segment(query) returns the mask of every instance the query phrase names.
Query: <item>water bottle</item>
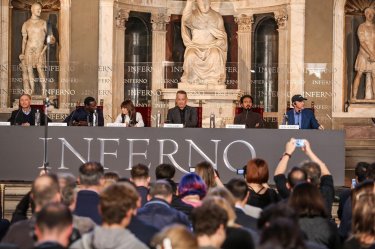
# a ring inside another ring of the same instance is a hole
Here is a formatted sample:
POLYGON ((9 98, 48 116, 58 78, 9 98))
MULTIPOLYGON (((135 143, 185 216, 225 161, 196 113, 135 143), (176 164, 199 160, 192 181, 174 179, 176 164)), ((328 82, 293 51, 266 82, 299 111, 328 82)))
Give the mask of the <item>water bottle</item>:
POLYGON ((210 128, 215 128, 215 114, 213 113, 211 113, 210 118, 210 128))
POLYGON ((156 122, 156 127, 158 127, 158 129, 161 125, 161 115, 160 110, 157 111, 156 122))
POLYGON ((288 125, 288 117, 286 113, 284 113, 283 118, 284 119, 283 122, 284 125, 288 125))
POLYGON ((92 126, 98 126, 98 114, 96 109, 95 108, 93 115, 93 119, 92 126))
POLYGON ((41 122, 40 117, 40 113, 39 109, 37 109, 35 115, 35 126, 40 126, 40 120, 41 122))
POLYGON ((355 188, 357 183, 355 178, 353 178, 351 184, 351 189, 354 189, 355 188))

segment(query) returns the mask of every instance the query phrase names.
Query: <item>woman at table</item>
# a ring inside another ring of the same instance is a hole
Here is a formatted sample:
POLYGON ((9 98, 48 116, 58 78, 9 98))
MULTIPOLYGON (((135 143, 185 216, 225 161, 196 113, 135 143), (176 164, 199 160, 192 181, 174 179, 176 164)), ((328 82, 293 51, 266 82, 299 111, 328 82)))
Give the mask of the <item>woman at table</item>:
POLYGON ((131 100, 126 100, 122 102, 121 107, 121 112, 117 117, 115 121, 115 123, 124 123, 127 125, 125 126, 134 127, 144 127, 144 124, 142 116, 140 113, 135 111, 135 107, 131 100))

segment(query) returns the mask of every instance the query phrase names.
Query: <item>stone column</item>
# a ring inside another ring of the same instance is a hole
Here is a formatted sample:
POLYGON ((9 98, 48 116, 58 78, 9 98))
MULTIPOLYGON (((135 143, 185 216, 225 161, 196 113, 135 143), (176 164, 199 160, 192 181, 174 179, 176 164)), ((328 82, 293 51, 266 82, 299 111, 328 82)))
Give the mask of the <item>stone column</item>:
POLYGON ((112 122, 112 97, 113 91, 112 87, 113 77, 113 64, 114 52, 113 48, 114 40, 114 0, 100 0, 99 9, 99 52, 98 85, 98 104, 102 99, 104 102, 103 110, 105 123, 112 122))
POLYGON ((118 8, 117 10, 116 23, 116 27, 114 31, 114 53, 113 76, 112 87, 113 91, 112 100, 112 120, 117 116, 121 109, 120 106, 124 98, 124 77, 125 47, 125 32, 126 28, 125 26, 128 19, 130 10, 118 8))
POLYGON ((288 24, 287 20, 288 20, 287 10, 283 9, 275 12, 275 19, 278 25, 279 39, 279 45, 278 70, 279 68, 278 75, 278 121, 281 125, 283 115, 286 111, 287 108, 288 94, 290 90, 290 83, 288 80, 288 73, 289 69, 288 60, 288 24))
POLYGON ((0 57, 0 109, 7 108, 8 104, 9 90, 8 84, 9 80, 8 72, 9 73, 11 65, 10 66, 8 58, 9 50, 9 38, 10 40, 9 33, 9 18, 10 8, 8 0, 0 0, 1 5, 0 12, 0 52, 1 50, 0 57))
POLYGON ((235 22, 238 24, 238 33, 237 31, 238 37, 238 88, 246 93, 251 94, 251 57, 252 33, 252 26, 254 22, 253 15, 246 15, 242 14, 241 16, 235 18, 235 22))
MULTIPOLYGON (((70 16, 71 0, 61 0, 60 19, 60 46, 61 46, 59 62, 60 66, 59 85, 60 90, 70 90, 70 80, 71 82, 70 75, 70 33, 71 29, 70 28, 71 20, 70 16)), ((70 99, 70 95, 63 95, 63 94, 59 96, 60 108, 64 109, 68 109, 70 105, 69 106, 70 99)))
MULTIPOLYGON (((170 17, 165 13, 152 13, 151 19, 152 25, 152 85, 151 89, 153 93, 151 102, 153 107, 163 107, 160 105, 161 101, 160 94, 156 91, 159 89, 164 88, 163 61, 165 61, 166 51, 166 24, 170 21, 170 17)), ((158 110, 161 112, 162 117, 166 117, 165 108, 152 108, 152 117, 156 117, 155 116, 158 110)), ((152 118, 152 126, 155 127, 155 118, 152 118)))
POLYGON ((304 56, 305 34, 305 0, 291 0, 290 9, 289 19, 290 25, 289 31, 290 51, 289 55, 290 59, 290 96, 297 94, 304 94, 304 71, 305 65, 304 56))

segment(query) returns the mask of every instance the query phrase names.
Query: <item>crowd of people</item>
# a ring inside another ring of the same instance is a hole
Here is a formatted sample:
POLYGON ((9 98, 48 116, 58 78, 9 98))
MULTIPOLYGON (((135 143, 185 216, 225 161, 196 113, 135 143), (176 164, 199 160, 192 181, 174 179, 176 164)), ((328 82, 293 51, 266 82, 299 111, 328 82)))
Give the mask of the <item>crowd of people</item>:
POLYGON ((307 140, 302 148, 309 160, 301 163, 298 167, 289 167, 288 162, 296 149, 296 140, 291 138, 285 146, 285 152, 282 156, 273 175, 275 186, 268 185, 270 175, 269 168, 266 160, 259 158, 251 159, 245 167, 243 177, 236 177, 224 184, 220 179, 219 172, 208 162, 199 163, 195 168, 195 172, 184 175, 177 184, 174 178, 176 172, 174 165, 162 164, 155 168, 155 180, 151 181, 152 175, 148 166, 140 164, 132 166, 130 180, 114 172, 106 172, 99 162, 87 162, 80 166, 77 179, 69 173, 60 173, 56 175, 44 172, 34 180, 31 190, 19 203, 14 211, 11 221, 2 220, 0 228, 1 243, 0 248, 18 248, 22 249, 41 248, 103 249, 108 248, 204 249, 256 249, 366 249, 375 248, 375 188, 374 184, 375 164, 358 163, 356 170, 356 186, 341 193, 338 215, 340 221, 338 225, 332 217, 332 204, 335 196, 333 178, 327 165, 316 155, 307 140), (32 209, 32 217, 27 217, 27 211, 32 209))

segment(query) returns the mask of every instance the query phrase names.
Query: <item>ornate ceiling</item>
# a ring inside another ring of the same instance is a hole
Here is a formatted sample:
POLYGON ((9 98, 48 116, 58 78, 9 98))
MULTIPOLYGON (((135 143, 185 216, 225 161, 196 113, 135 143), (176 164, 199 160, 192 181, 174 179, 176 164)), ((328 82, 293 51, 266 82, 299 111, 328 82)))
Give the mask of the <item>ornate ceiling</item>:
POLYGON ((369 7, 375 8, 375 1, 373 0, 347 0, 345 7, 345 12, 346 14, 359 15, 363 15, 364 10, 369 7))
POLYGON ((43 11, 56 11, 60 9, 60 0, 12 0, 10 4, 14 7, 12 8, 23 10, 30 9, 32 4, 36 3, 36 2, 40 3, 43 7, 43 11))

